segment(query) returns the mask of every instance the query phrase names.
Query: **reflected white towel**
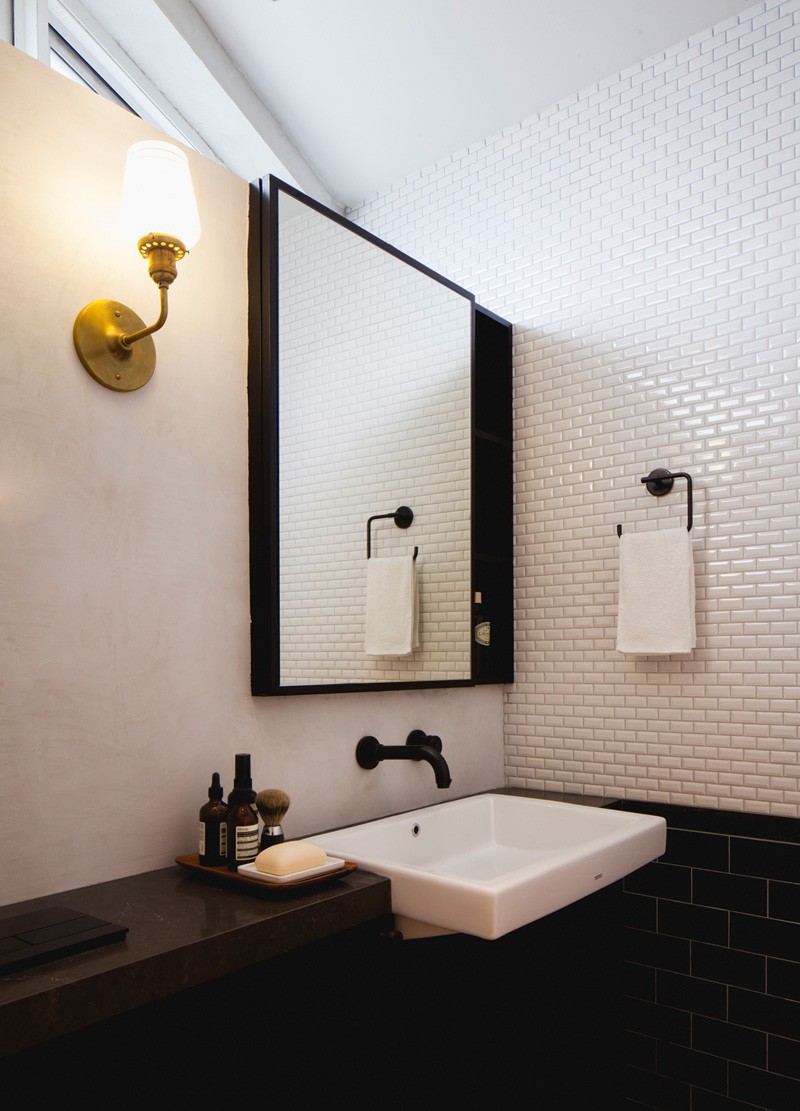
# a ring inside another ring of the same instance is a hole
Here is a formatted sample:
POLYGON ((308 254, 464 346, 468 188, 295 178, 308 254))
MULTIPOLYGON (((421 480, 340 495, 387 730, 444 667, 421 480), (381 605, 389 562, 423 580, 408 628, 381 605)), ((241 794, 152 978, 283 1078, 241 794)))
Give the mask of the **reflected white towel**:
POLYGON ((635 533, 624 532, 620 538, 619 600, 616 648, 621 652, 635 654, 658 654, 689 653, 696 643, 694 570, 691 535, 685 527, 635 533))
POLYGON ((418 598, 416 560, 410 555, 401 557, 371 558, 367 560, 366 626, 365 653, 372 656, 408 656, 419 646, 418 629, 418 598))

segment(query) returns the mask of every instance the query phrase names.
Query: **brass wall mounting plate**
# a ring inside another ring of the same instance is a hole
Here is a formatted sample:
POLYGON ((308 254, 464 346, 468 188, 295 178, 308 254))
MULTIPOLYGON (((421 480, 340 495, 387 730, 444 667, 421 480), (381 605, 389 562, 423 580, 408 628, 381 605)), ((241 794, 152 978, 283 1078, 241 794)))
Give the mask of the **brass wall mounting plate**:
POLYGON ((119 343, 120 336, 132 334, 146 327, 140 317, 125 305, 111 300, 97 300, 84 307, 76 318, 73 331, 75 348, 83 366, 96 381, 113 391, 128 392, 139 389, 147 383, 153 375, 156 359, 155 344, 150 336, 145 336, 127 349, 119 343))

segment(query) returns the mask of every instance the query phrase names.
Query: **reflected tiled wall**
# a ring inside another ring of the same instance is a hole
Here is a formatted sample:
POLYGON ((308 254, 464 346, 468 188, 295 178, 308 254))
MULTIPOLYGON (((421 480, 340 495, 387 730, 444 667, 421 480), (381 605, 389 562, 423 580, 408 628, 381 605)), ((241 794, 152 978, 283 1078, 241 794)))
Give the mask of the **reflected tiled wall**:
POLYGON ((470 393, 471 301, 297 201, 284 196, 280 199, 280 587, 282 684, 304 686, 319 683, 462 680, 470 677, 470 393), (366 534, 369 517, 394 512, 400 504, 410 506, 415 517, 409 530, 397 529, 391 520, 372 522, 372 558, 408 556, 418 547, 419 648, 406 657, 366 656, 366 534))
POLYGON ((506 698, 506 776, 509 784, 797 816, 800 810, 798 541, 800 537, 800 424, 798 420, 800 273, 797 246, 800 193, 800 0, 769 0, 452 157, 366 202, 354 215, 360 223, 466 287, 485 305, 515 323, 516 505, 516 682, 506 698), (697 574, 698 644, 691 657, 633 658, 615 652, 619 522, 628 530, 681 526, 687 513, 683 489, 657 501, 638 480, 658 465, 691 472, 695 486, 694 552, 697 574))

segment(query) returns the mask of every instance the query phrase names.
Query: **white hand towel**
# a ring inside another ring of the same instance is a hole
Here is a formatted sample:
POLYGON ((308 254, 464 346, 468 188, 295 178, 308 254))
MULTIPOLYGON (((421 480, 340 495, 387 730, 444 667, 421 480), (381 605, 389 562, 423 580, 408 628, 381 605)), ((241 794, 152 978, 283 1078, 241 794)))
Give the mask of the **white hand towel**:
POLYGON ((367 563, 366 623, 365 654, 372 656, 408 656, 419 646, 418 629, 418 598, 416 560, 410 555, 401 557, 369 558, 367 563))
POLYGON ((683 527, 636 533, 624 532, 620 538, 619 599, 616 648, 619 652, 635 654, 661 654, 688 653, 696 646, 694 569, 691 536, 687 529, 683 527))

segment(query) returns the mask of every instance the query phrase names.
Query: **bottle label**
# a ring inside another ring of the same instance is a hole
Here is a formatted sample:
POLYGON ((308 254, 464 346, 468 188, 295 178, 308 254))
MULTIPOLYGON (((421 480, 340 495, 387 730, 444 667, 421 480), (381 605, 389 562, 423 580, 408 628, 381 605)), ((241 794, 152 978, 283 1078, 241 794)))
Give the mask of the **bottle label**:
POLYGON ((226 857, 227 841, 227 828, 225 822, 218 819, 211 818, 199 821, 198 832, 198 850, 201 861, 206 857, 206 862, 216 866, 219 860, 224 861, 226 857))
POLYGON ((482 646, 490 646, 490 634, 491 630, 489 621, 484 621, 477 624, 474 629, 474 638, 476 643, 482 646))
POLYGON ((235 860, 241 862, 253 861, 258 854, 259 849, 258 824, 251 825, 235 826, 235 860))

